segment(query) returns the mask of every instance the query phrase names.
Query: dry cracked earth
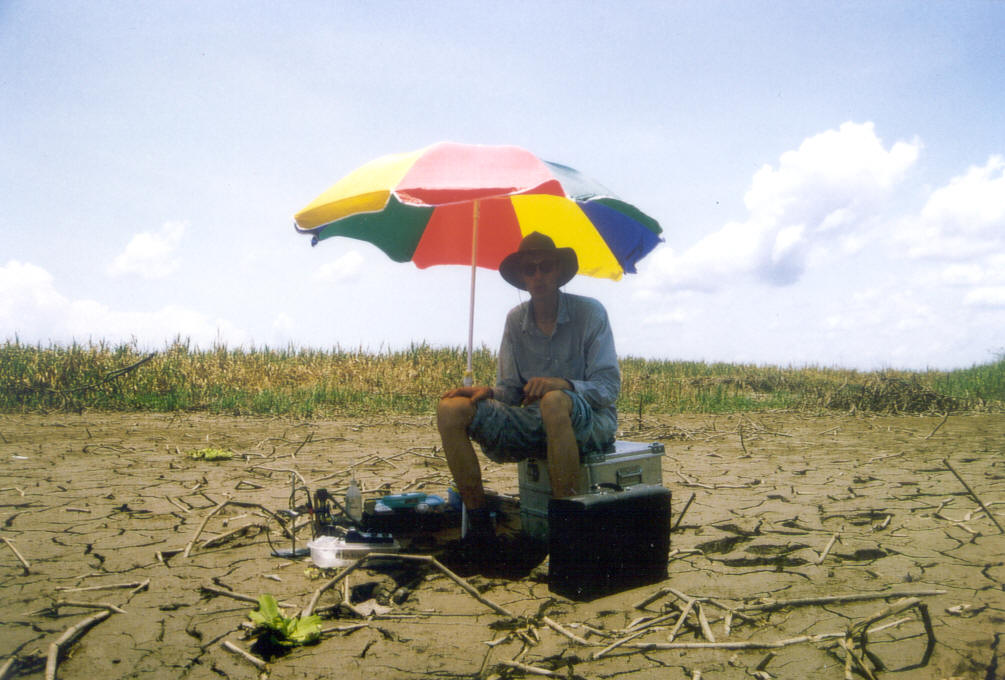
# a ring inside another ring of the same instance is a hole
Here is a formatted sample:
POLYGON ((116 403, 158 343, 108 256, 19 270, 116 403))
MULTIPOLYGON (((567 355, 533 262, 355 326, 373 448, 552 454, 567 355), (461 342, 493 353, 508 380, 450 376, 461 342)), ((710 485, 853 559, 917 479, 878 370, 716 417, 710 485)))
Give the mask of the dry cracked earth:
MULTIPOLYGON (((0 415, 0 678, 320 678, 580 677, 585 678, 1005 678, 1005 538, 997 525, 1005 522, 1005 416, 996 413, 935 416, 810 415, 785 413, 719 416, 626 417, 621 439, 664 442, 663 481, 673 491, 673 531, 667 580, 587 602, 572 602, 548 591, 546 562, 519 575, 464 574, 456 581, 434 563, 405 560, 359 567, 333 585, 338 570, 320 572, 305 558, 274 557, 269 544, 288 545, 275 514, 289 507, 292 478, 341 494, 353 473, 369 497, 406 491, 443 493, 450 479, 429 417, 379 417, 309 421, 182 414, 88 414, 0 415), (259 594, 271 593, 291 615, 308 607, 319 592, 314 609, 324 618, 322 640, 267 659, 249 637, 247 615, 259 594), (198 460, 187 455, 208 446, 234 452, 230 460, 198 460)), ((517 493, 516 467, 483 464, 488 486, 503 495, 517 493)), ((412 535, 406 551, 425 555, 437 538, 412 535)))

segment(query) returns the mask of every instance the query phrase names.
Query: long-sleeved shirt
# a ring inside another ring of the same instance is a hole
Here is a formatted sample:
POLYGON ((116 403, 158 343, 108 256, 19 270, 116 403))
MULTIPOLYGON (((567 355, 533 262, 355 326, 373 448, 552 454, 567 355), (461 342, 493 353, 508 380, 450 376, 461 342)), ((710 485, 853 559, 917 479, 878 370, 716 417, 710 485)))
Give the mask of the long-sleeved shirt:
POLYGON ((617 427, 616 401, 620 391, 621 379, 612 332, 606 311, 596 299, 560 292, 556 324, 552 336, 545 335, 534 322, 531 300, 516 306, 508 313, 499 354, 497 382, 493 390, 495 399, 513 405, 519 405, 523 398, 523 386, 530 379, 536 377, 560 377, 569 381, 574 391, 580 394, 593 408, 595 416, 614 433, 617 427))

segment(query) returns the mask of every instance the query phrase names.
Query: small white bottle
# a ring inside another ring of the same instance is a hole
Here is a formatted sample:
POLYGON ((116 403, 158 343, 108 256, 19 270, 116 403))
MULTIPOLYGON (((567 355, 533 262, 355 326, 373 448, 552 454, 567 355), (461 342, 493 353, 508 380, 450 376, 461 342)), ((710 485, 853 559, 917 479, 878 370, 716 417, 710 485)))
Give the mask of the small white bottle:
POLYGON ((345 499, 345 505, 346 511, 350 519, 357 523, 362 522, 363 512, 363 501, 361 491, 355 479, 356 478, 352 478, 347 489, 345 499))

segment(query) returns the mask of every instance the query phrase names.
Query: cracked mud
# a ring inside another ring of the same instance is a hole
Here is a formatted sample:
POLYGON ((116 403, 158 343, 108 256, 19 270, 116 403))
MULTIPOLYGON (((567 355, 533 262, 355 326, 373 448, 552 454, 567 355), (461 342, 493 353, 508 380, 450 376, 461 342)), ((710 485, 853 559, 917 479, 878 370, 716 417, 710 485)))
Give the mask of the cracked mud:
MULTIPOLYGON (((50 643, 96 613, 113 612, 67 640, 58 657, 59 678, 317 678, 515 677, 538 671, 589 678, 844 678, 846 655, 839 635, 896 602, 899 597, 780 603, 805 598, 916 593, 930 618, 935 645, 927 659, 922 606, 908 608, 870 625, 866 661, 877 678, 1002 678, 1005 619, 1005 537, 944 463, 947 458, 999 521, 1005 523, 1005 415, 955 414, 947 417, 782 414, 626 417, 621 439, 664 442, 663 480, 673 493, 674 530, 667 581, 580 604, 550 594, 545 563, 522 578, 466 576, 478 594, 515 615, 507 619, 440 572, 417 563, 358 569, 317 600, 326 631, 320 643, 271 659, 262 670, 223 645, 252 649, 242 627, 253 604, 228 595, 271 593, 290 614, 302 610, 334 571, 321 575, 307 560, 272 557, 270 545, 288 546, 272 514, 289 507, 291 471, 339 496, 353 472, 368 495, 420 490, 443 494, 450 479, 430 417, 394 417, 311 421, 196 415, 81 414, 0 415, 0 677, 43 678, 50 643), (234 451, 232 460, 191 460, 185 452, 208 447, 234 451), (773 648, 713 647, 696 644, 802 641, 773 648), (658 649, 671 640, 698 648, 658 649)), ((482 461, 488 488, 516 495, 516 468, 482 461)))

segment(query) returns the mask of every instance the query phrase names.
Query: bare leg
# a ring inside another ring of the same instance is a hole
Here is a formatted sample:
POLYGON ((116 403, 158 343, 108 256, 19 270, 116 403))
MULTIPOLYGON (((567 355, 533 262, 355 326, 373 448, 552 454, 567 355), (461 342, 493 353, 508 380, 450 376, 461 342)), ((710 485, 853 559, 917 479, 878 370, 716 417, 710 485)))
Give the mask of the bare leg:
POLYGON ((440 400, 437 410, 437 423, 449 468, 456 484, 462 500, 469 510, 481 509, 486 503, 480 467, 475 450, 467 434, 467 428, 475 416, 475 407, 467 397, 452 397, 440 400))
POLYGON ((575 494, 575 485, 579 470, 579 450, 571 420, 572 401, 568 395, 561 391, 555 390, 545 394, 541 401, 541 415, 547 438, 547 447, 548 469, 554 498, 564 498, 575 494))

